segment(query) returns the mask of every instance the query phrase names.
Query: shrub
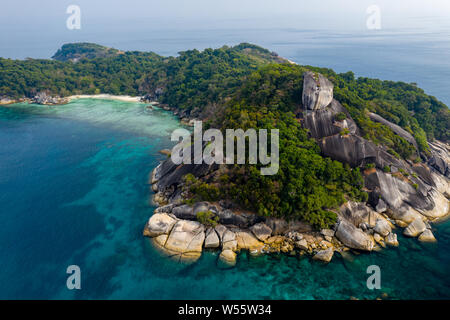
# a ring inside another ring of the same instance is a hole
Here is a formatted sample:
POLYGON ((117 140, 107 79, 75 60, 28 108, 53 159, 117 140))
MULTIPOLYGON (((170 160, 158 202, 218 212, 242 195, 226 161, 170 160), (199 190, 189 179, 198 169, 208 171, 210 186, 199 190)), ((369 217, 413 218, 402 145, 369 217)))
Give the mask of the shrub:
POLYGON ((391 170, 390 166, 387 165, 383 167, 383 171, 386 173, 390 173, 391 171, 391 170))
POLYGON ((350 132, 348 128, 343 128, 345 129, 341 130, 340 134, 341 136, 348 135, 350 132))
POLYGON ((340 112, 335 115, 335 120, 338 121, 342 121, 346 119, 347 117, 347 116, 344 112, 340 112))
POLYGON ((367 163, 365 166, 366 169, 370 169, 375 168, 375 164, 373 163, 367 163))
POLYGON ((213 227, 214 227, 218 224, 219 218, 219 217, 214 215, 211 211, 201 211, 196 214, 197 221, 206 226, 213 227))

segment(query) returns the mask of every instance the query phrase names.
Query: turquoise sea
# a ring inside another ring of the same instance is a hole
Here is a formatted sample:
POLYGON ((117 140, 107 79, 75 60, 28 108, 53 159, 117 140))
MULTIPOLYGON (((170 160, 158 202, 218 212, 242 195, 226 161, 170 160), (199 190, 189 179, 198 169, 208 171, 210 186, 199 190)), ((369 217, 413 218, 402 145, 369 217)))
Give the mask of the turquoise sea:
POLYGON ((92 99, 80 99, 63 106, 52 107, 21 104, 0 108, 0 299, 348 299, 352 297, 374 299, 385 293, 392 299, 450 299, 450 221, 433 226, 433 231, 439 241, 435 244, 423 244, 399 235, 400 247, 344 259, 337 254, 328 266, 306 257, 266 256, 254 258, 242 252, 234 269, 224 270, 216 268, 217 252, 205 252, 197 263, 189 265, 179 264, 161 255, 142 234, 142 229, 154 208, 150 201, 151 191, 148 182, 149 173, 165 156, 157 152, 171 146, 170 133, 179 126, 178 120, 168 113, 159 109, 147 110, 146 104, 92 99), (81 290, 70 291, 66 287, 66 267, 74 264, 81 267, 81 290), (370 290, 366 288, 367 266, 376 264, 381 268, 381 290, 370 290))

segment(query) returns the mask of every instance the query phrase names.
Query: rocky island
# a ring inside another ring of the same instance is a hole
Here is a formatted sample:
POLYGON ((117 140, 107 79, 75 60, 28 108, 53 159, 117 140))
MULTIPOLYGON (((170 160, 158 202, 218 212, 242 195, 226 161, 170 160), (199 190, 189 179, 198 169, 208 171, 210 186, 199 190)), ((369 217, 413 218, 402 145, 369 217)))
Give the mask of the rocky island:
MULTIPOLYGON (((233 266, 236 262, 236 252, 247 249, 253 256, 264 253, 309 254, 315 259, 329 263, 335 251, 343 255, 349 250, 366 251, 379 250, 387 246, 399 246, 395 228, 403 228, 403 234, 410 237, 417 237, 421 241, 435 241, 430 223, 438 220, 448 215, 450 194, 449 145, 438 141, 430 144, 431 152, 427 163, 395 158, 385 146, 376 144, 362 137, 359 128, 347 110, 333 96, 333 84, 321 74, 308 71, 303 74, 303 89, 301 105, 297 118, 317 142, 323 155, 351 166, 364 168, 364 186, 370 196, 366 202, 347 201, 336 209, 337 221, 329 228, 318 229, 303 220, 290 220, 260 216, 254 213, 234 208, 234 204, 222 199, 217 202, 197 202, 185 205, 185 181, 183 177, 189 174, 199 179, 207 179, 224 169, 217 165, 175 165, 169 157, 153 171, 151 181, 156 203, 160 204, 144 229, 144 235, 154 238, 155 243, 173 258, 192 261, 200 257, 202 250, 213 248, 221 251, 219 261, 221 265, 233 266), (200 213, 210 212, 210 223, 203 224, 197 221, 200 213)), ((392 129, 395 134, 402 137, 414 146, 415 160, 421 156, 415 138, 407 131, 376 114, 369 113, 370 118, 392 129)))

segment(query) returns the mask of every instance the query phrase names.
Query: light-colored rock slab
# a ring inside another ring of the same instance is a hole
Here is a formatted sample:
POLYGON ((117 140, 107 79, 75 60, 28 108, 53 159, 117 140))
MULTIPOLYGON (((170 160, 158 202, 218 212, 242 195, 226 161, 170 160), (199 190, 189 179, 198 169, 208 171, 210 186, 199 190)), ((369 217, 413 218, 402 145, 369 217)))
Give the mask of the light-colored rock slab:
POLYGON ((169 214, 161 213, 159 213, 152 215, 148 222, 146 229, 143 233, 147 236, 154 237, 164 234, 169 234, 169 233, 173 227, 176 222, 176 220, 168 215, 169 214))
POLYGON ((204 226, 201 224, 195 221, 179 220, 174 226, 165 244, 165 248, 176 253, 182 254, 195 253, 201 253, 205 237, 204 226))
POLYGON ((213 228, 209 228, 206 233, 204 248, 216 248, 220 247, 220 240, 216 232, 213 228))
POLYGON ((247 231, 238 231, 240 232, 236 232, 236 237, 238 248, 238 249, 251 250, 260 250, 265 245, 255 237, 251 232, 247 231))

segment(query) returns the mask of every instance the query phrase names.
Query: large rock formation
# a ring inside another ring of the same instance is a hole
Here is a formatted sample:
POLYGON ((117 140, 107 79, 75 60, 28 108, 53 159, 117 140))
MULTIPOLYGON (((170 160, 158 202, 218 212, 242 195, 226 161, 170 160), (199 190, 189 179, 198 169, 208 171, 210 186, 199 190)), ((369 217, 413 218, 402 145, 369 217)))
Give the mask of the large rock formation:
MULTIPOLYGON (((388 153, 384 146, 375 144, 359 135, 359 129, 345 108, 332 97, 333 88, 331 83, 324 80, 322 76, 308 72, 304 74, 303 105, 303 125, 308 129, 311 136, 316 139, 324 155, 355 167, 363 166, 368 163, 373 163, 376 167, 365 174, 365 185, 370 195, 369 202, 377 211, 386 213, 393 219, 406 226, 417 218, 431 220, 445 216, 449 213, 449 174, 450 148, 447 144, 437 141, 430 143, 432 156, 428 160, 429 166, 425 164, 417 164, 397 158, 388 153)), ((369 227, 374 227, 370 221, 363 221, 368 219, 374 221, 371 217, 378 216, 363 204, 355 205, 350 202, 346 211, 340 213, 341 217, 358 228, 362 222, 368 223, 369 227)), ((399 126, 373 113, 369 113, 370 119, 388 126, 393 132, 406 140, 417 148, 417 143, 411 134, 399 126)), ((383 230, 379 229, 384 237, 388 234, 387 229, 383 230)))
POLYGON ((320 109, 329 105, 333 97, 333 84, 327 79, 320 74, 311 72, 306 72, 304 76, 303 93, 302 102, 306 109, 311 110, 315 110, 320 109))

